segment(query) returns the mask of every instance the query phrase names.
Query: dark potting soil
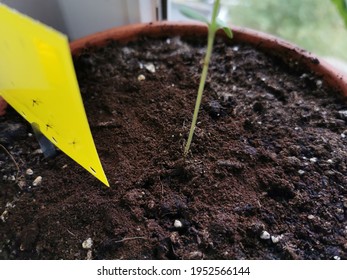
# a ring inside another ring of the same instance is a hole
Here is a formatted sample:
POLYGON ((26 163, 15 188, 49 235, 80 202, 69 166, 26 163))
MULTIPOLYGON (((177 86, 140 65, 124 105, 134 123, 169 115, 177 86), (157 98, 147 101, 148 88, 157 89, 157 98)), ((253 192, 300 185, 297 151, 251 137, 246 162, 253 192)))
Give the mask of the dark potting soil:
POLYGON ((90 174, 62 153, 52 159, 44 159, 28 125, 13 109, 0 119, 1 132, 0 163, 0 259, 315 259, 347 259, 347 106, 340 94, 327 87, 321 77, 315 76, 292 61, 287 65, 277 58, 268 56, 248 45, 228 45, 220 41, 216 43, 191 152, 184 161, 182 155, 192 116, 205 48, 203 42, 193 42, 177 38, 149 40, 144 38, 141 42, 123 46, 113 43, 101 48, 90 48, 74 59, 82 94, 94 139, 111 186, 107 188, 90 174), (33 182, 39 175, 43 181, 34 187, 33 182))

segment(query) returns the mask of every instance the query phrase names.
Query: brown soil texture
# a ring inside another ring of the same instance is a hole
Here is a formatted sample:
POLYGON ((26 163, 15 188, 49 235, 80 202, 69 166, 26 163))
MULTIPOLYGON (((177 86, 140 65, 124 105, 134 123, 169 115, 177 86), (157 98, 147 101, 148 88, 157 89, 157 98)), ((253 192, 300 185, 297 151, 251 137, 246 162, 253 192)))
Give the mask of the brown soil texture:
POLYGON ((123 45, 113 42, 104 47, 86 49, 74 62, 86 110, 96 145, 111 187, 107 188, 90 174, 62 153, 51 159, 44 158, 28 124, 13 109, 0 119, 1 130, 0 165, 0 259, 347 259, 347 110, 346 102, 339 93, 327 87, 321 76, 317 77, 293 61, 288 64, 245 44, 228 44, 218 39, 215 46, 191 152, 184 160, 182 155, 193 112, 206 42, 193 39, 177 38, 150 39, 142 38, 140 42, 123 45), (90 237, 93 243, 90 249, 83 248, 82 243, 90 237), (42 183, 34 187, 33 182, 37 176, 42 176, 42 183), (155 66, 155 73, 151 72, 150 64, 155 66), (138 75, 143 75, 146 80, 138 80, 138 75), (32 176, 26 173, 27 169, 33 170, 32 176))

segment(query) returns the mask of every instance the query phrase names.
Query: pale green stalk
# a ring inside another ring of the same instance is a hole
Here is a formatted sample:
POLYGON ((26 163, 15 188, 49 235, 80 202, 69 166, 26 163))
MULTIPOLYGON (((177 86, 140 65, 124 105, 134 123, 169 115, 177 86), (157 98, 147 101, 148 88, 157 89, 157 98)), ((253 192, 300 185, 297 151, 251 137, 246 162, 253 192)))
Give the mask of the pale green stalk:
POLYGON ((216 0, 214 4, 211 22, 208 27, 208 39, 206 55, 205 55, 202 73, 201 75, 195 107, 192 121, 188 138, 184 151, 184 157, 188 154, 193 137, 196 126, 199 110, 206 81, 209 65, 210 60, 212 53, 213 45, 216 32, 219 27, 216 22, 217 17, 219 8, 220 0, 216 0))

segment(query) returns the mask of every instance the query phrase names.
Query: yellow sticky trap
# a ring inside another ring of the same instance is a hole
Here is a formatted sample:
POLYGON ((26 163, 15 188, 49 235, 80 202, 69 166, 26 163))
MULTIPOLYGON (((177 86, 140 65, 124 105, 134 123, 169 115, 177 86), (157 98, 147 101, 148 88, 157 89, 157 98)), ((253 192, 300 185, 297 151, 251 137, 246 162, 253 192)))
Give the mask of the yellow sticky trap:
POLYGON ((67 37, 64 35, 5 6, 0 3, 0 95, 20 114, 31 123, 35 123, 43 134, 55 145, 106 185, 109 186, 107 179, 98 156, 90 130, 79 89, 73 65, 67 37))

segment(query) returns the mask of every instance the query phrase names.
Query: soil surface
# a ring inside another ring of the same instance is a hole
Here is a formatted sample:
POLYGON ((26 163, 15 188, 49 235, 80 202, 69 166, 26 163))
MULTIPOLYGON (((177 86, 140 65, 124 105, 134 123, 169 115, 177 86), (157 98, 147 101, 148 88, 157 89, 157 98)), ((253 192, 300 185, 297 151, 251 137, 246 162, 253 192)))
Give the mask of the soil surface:
POLYGON ((326 87, 322 77, 317 77, 305 69, 300 69, 295 61, 287 64, 247 45, 228 45, 219 40, 216 43, 191 151, 185 161, 182 156, 192 116, 206 42, 174 38, 151 40, 145 38, 140 42, 123 46, 113 42, 106 47, 90 48, 74 60, 82 94, 94 139, 111 187, 107 188, 90 174, 62 153, 51 159, 44 158, 28 124, 11 108, 5 116, 0 118, 0 259, 347 259, 347 106, 340 94, 326 87))

